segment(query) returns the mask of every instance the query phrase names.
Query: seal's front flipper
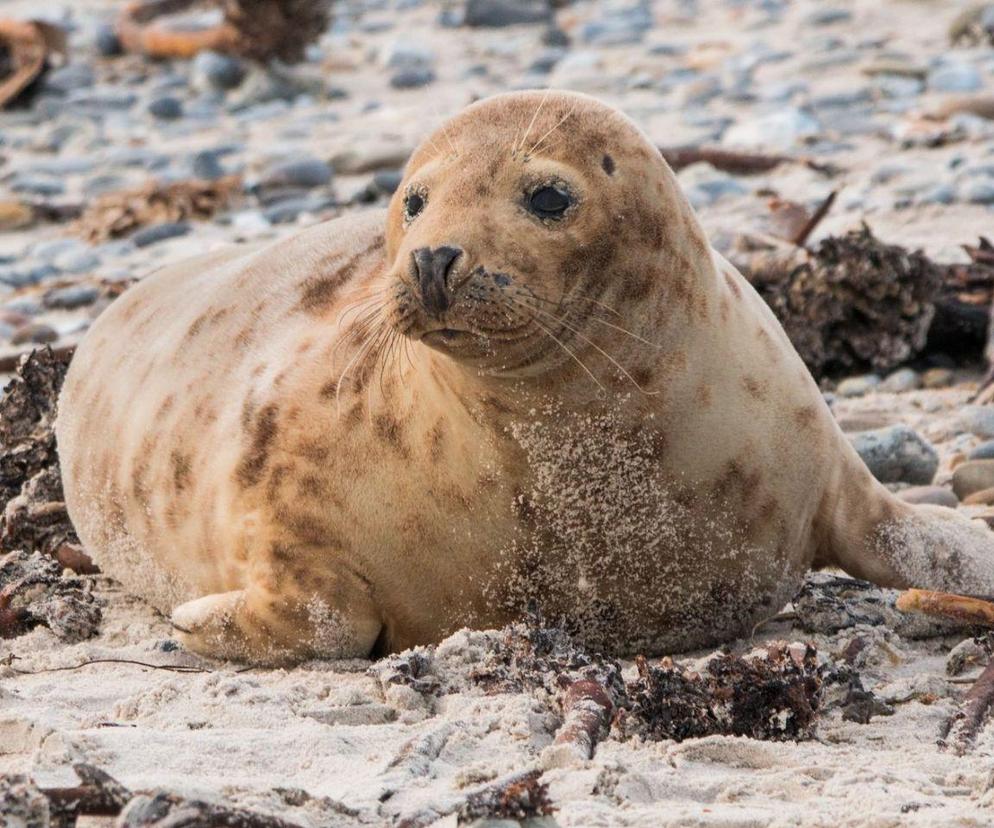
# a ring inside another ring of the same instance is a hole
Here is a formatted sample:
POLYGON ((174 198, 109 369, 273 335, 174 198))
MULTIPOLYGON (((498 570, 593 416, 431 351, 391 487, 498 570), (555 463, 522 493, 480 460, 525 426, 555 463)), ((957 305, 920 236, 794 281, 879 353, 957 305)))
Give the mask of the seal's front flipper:
POLYGON ((912 587, 975 595, 994 596, 994 531, 949 508, 926 505, 915 506, 902 502, 877 483, 871 491, 838 503, 830 520, 832 526, 828 562, 838 565, 850 574, 884 586, 900 588, 912 587))
POLYGON ((170 618, 178 639, 187 648, 204 656, 269 665, 289 663, 309 658, 347 658, 368 656, 380 632, 382 626, 362 583, 355 576, 345 575, 320 594, 286 593, 273 592, 258 584, 246 589, 208 595, 185 603, 175 608, 170 618))

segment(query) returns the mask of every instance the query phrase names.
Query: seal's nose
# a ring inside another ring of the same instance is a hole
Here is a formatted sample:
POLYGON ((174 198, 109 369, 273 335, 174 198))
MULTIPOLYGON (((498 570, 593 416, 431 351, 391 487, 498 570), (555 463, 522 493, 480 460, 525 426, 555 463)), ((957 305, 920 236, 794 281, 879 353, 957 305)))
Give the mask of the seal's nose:
POLYGON ((458 247, 441 246, 434 248, 422 247, 413 251, 412 255, 415 272, 421 292, 423 306, 430 315, 437 315, 447 310, 450 304, 451 294, 448 276, 453 264, 463 251, 458 247))

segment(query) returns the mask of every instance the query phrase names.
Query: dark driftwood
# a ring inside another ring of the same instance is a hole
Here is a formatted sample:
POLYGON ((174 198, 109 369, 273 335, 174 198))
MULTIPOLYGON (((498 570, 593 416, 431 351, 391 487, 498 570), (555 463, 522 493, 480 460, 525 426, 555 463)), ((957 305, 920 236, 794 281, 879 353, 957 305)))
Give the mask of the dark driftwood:
POLYGON ((947 720, 941 734, 942 742, 958 753, 964 753, 971 747, 986 721, 994 703, 994 659, 992 659, 964 697, 959 711, 947 720))
POLYGON ((669 165, 677 171, 693 164, 702 162, 707 163, 720 170, 739 175, 750 175, 769 171, 785 163, 800 163, 822 174, 833 175, 837 172, 831 165, 818 163, 810 159, 773 154, 741 152, 720 147, 696 146, 659 147, 660 152, 669 165))
POLYGON ((591 758, 598 743, 607 731, 614 708, 614 704, 608 692, 600 683, 590 680, 579 680, 569 682, 564 689, 563 698, 564 721, 555 738, 555 744, 575 746, 579 753, 583 754, 583 758, 591 758))

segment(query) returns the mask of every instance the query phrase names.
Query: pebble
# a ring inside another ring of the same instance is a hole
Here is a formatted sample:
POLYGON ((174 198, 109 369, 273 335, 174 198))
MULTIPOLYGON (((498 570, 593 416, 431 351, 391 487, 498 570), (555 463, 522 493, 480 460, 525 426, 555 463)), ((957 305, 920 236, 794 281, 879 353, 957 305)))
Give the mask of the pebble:
POLYGON ((64 182, 58 179, 34 175, 16 174, 6 185, 14 192, 40 196, 54 196, 63 194, 65 190, 64 182))
POLYGON ((723 143, 734 146, 761 148, 770 151, 787 151, 793 148, 803 139, 817 136, 821 131, 821 125, 814 117, 800 109, 789 107, 760 117, 742 121, 730 128, 723 137, 723 143))
POLYGON ((958 424, 962 431, 987 439, 994 438, 994 406, 965 406, 961 411, 958 418, 958 424))
POLYGON ((97 50, 100 55, 104 57, 115 57, 123 54, 123 48, 119 38, 113 26, 106 24, 100 24, 97 28, 94 41, 97 50))
POLYGON ((963 500, 963 504, 968 506, 981 505, 990 505, 994 504, 994 487, 990 487, 973 493, 967 496, 963 500))
POLYGON ((192 63, 190 84, 196 89, 203 91, 219 91, 223 92, 238 87, 245 77, 246 71, 244 66, 239 59, 211 51, 204 51, 197 54, 192 63))
POLYGON ((211 150, 205 150, 197 153, 193 156, 191 163, 191 168, 193 175, 197 178, 204 180, 215 180, 225 176, 225 170, 219 160, 219 152, 211 150))
POLYGON ((968 455, 968 459, 973 460, 990 459, 994 459, 994 440, 989 440, 978 445, 971 450, 968 455))
POLYGON ((520 24, 549 23, 553 20, 552 8, 548 0, 467 0, 463 20, 465 25, 473 27, 496 28, 520 24))
POLYGON ((979 71, 969 64, 956 62, 943 65, 936 68, 929 72, 927 79, 928 88, 932 91, 964 93, 977 91, 982 88, 983 82, 979 71))
POLYGON ((429 69, 405 69, 397 72, 392 75, 389 82, 391 87, 404 90, 420 88, 428 85, 435 81, 436 76, 433 70, 429 69))
POLYGON ((382 59, 385 66, 391 69, 419 69, 432 67, 435 62, 435 52, 428 47, 402 40, 397 40, 387 45, 383 52, 382 59))
POLYGON ((44 77, 43 86, 46 91, 50 91, 63 95, 79 89, 89 89, 95 83, 95 75, 92 67, 84 63, 74 62, 48 72, 44 77))
POLYGON ((653 21, 650 9, 644 5, 640 4, 584 24, 580 31, 580 38, 588 45, 602 47, 640 44, 648 30, 652 28, 653 21))
POLYGON ((840 8, 822 8, 808 14, 803 19, 803 24, 807 26, 823 26, 851 20, 852 14, 849 10, 840 8))
POLYGON ((994 179, 978 179, 965 182, 961 190, 961 199, 965 202, 979 204, 994 204, 994 179))
POLYGON ((46 324, 38 322, 30 322, 18 328, 17 328, 11 337, 11 343, 15 345, 26 344, 46 344, 58 341, 59 335, 55 329, 46 324))
POLYGON ((403 170, 385 170, 374 173, 372 184, 376 190, 386 195, 391 195, 396 191, 403 179, 403 170))
POLYGON ((52 261, 52 265, 59 271, 76 274, 91 271, 100 264, 100 256, 91 249, 69 249, 55 256, 52 261))
POLYGON ((994 460, 969 460, 957 466, 953 473, 952 483, 954 492, 962 500, 970 495, 987 489, 994 488, 994 460))
POLYGON ((130 236, 130 240, 139 248, 148 246, 168 239, 185 235, 191 231, 190 225, 182 222, 164 222, 139 229, 130 236))
POLYGON ((270 224, 283 224, 295 221, 301 213, 314 213, 334 205, 334 200, 327 197, 295 197, 282 200, 268 206, 262 213, 264 220, 270 224))
POLYGON ((181 102, 176 97, 166 96, 152 100, 148 106, 149 113, 160 120, 175 120, 183 117, 183 107, 181 102))
POLYGON ((959 505, 959 500, 954 492, 943 486, 923 485, 910 487, 898 492, 898 497, 906 502, 914 504, 929 504, 955 508, 959 505))
POLYGON ((396 169, 404 166, 414 148, 396 144, 365 147, 361 146, 333 156, 329 162, 336 173, 346 175, 357 175, 384 169, 396 169))
POLYGON ((938 389, 948 387, 954 382, 954 374, 950 369, 942 368, 933 368, 927 370, 921 375, 922 387, 928 389, 938 389))
POLYGON ((850 398, 861 397, 878 388, 882 382, 880 377, 875 374, 868 374, 866 375, 856 376, 847 378, 840 381, 836 389, 836 393, 840 396, 850 398))
POLYGON ((891 393, 900 393, 918 389, 921 385, 921 379, 917 372, 909 368, 904 368, 896 371, 887 376, 880 384, 879 389, 881 391, 891 393))
POLYGON ((50 290, 43 298, 43 303, 46 307, 54 309, 73 309, 93 304, 99 296, 99 291, 95 286, 79 284, 50 290))
POLYGON ((260 178, 259 185, 267 188, 284 187, 296 187, 308 189, 327 185, 331 181, 333 172, 331 166, 326 162, 318 158, 310 157, 277 163, 264 171, 260 178))
POLYGON ((939 465, 939 457, 934 447, 907 425, 897 425, 882 429, 849 435, 850 441, 873 475, 880 481, 886 483, 902 482, 925 485, 932 482, 939 465))

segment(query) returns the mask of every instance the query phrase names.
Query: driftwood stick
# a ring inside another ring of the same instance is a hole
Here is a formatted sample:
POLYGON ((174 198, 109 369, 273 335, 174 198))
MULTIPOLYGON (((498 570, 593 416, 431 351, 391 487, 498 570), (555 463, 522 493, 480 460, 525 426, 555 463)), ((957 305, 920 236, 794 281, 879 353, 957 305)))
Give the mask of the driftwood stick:
POLYGON ((800 163, 817 172, 827 175, 834 175, 836 171, 830 164, 822 164, 806 158, 798 158, 785 155, 743 152, 720 147, 698 146, 659 147, 660 152, 668 164, 676 171, 695 163, 703 162, 711 165, 717 169, 733 174, 746 175, 756 174, 769 171, 785 163, 800 163))
POLYGON ((958 712, 949 718, 945 724, 941 735, 943 742, 957 753, 962 754, 970 748, 978 735, 994 703, 994 659, 991 660, 964 697, 958 712))
POLYGON ((576 680, 565 685, 563 702, 564 720, 554 740, 555 745, 566 745, 572 747, 586 759, 592 757, 597 744, 606 732, 614 708, 614 704, 605 688, 594 680, 576 680))
POLYGON ((905 612, 917 612, 982 626, 994 627, 994 603, 979 598, 927 590, 909 589, 900 595, 895 604, 896 608, 905 612))
POLYGON ((800 229, 790 241, 798 247, 803 247, 813 231, 824 218, 831 208, 838 194, 838 190, 833 190, 819 206, 808 220, 800 229))

